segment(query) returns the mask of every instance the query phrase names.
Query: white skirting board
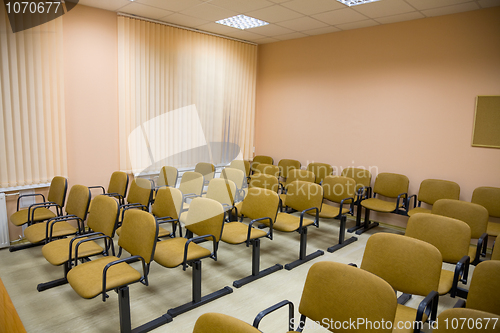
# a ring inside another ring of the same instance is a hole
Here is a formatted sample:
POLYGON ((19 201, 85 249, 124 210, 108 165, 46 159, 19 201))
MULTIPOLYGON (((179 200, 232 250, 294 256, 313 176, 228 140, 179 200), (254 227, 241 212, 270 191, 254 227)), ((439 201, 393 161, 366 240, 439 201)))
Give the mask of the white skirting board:
POLYGON ((5 193, 0 193, 0 248, 8 247, 10 246, 10 242, 8 225, 8 221, 6 205, 6 200, 5 193))

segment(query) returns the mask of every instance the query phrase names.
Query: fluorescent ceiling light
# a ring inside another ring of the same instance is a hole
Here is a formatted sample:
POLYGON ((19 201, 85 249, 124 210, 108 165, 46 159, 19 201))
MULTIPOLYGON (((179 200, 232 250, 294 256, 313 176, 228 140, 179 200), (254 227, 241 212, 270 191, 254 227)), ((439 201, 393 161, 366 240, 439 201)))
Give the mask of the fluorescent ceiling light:
POLYGON ((266 25, 270 24, 269 23, 261 20, 243 15, 238 15, 232 17, 216 21, 216 23, 244 30, 244 29, 248 29, 266 25))
POLYGON ((350 7, 353 6, 369 3, 377 1, 380 1, 378 0, 336 0, 350 7))

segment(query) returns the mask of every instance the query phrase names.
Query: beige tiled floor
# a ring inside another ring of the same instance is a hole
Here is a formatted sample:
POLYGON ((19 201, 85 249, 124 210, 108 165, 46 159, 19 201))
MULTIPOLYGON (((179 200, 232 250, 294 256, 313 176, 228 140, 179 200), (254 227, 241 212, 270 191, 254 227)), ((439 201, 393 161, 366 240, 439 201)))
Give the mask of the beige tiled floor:
MULTIPOLYGON (((119 321, 117 295, 112 291, 109 298, 105 303, 99 297, 89 300, 80 298, 68 284, 39 293, 36 288, 37 284, 62 277, 64 268, 50 265, 42 255, 40 247, 10 253, 8 250, 0 250, 0 275, 28 332, 119 332, 119 321)), ((157 329, 153 332, 192 332, 195 321, 202 314, 208 312, 219 312, 234 316, 251 324, 258 312, 286 298, 298 306, 308 268, 315 262, 328 260, 339 262, 360 264, 368 237, 375 232, 404 233, 394 229, 380 226, 358 237, 357 241, 334 253, 330 253, 325 250, 338 242, 338 221, 322 220, 319 229, 310 228, 308 238, 308 254, 318 249, 326 251, 324 255, 291 271, 283 270, 239 288, 233 288, 233 293, 175 318, 172 322, 157 329)), ((148 287, 136 283, 130 287, 132 322, 133 328, 161 316, 170 308, 178 306, 191 300, 191 268, 184 272, 181 267, 167 269, 153 262, 148 287)), ((230 245, 221 243, 217 262, 207 259, 203 260, 202 294, 206 294, 226 286, 232 286, 232 281, 251 274, 251 249, 243 245, 230 245)), ((273 240, 263 239, 261 245, 261 270, 277 263, 285 264, 298 258, 299 235, 295 233, 284 233, 276 232, 273 240)), ((283 309, 264 319, 260 328, 265 332, 285 332, 287 327, 287 310, 283 309)), ((448 296, 440 297, 439 312, 454 305, 456 301, 448 296)), ((416 307, 422 298, 415 297, 406 304, 416 307)), ((326 330, 316 328, 307 332, 321 332, 326 330)), ((348 220, 348 227, 355 225, 353 220, 348 220)))

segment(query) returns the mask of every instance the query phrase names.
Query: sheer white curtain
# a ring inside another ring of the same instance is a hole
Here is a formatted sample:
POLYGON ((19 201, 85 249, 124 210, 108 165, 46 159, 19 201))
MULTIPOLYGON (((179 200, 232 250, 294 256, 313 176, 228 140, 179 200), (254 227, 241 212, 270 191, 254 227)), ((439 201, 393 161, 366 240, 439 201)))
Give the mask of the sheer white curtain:
POLYGON ((118 16, 119 58, 119 107, 120 169, 138 173, 142 171, 158 171, 164 164, 179 167, 190 167, 201 161, 217 164, 232 160, 241 150, 241 157, 250 158, 253 148, 257 46, 245 43, 129 17, 118 16))
POLYGON ((66 176, 67 172, 66 157, 63 76, 63 36, 62 17, 36 27, 20 32, 12 33, 3 4, 0 8, 0 157, 0 187, 4 188, 47 183, 56 175, 66 176))

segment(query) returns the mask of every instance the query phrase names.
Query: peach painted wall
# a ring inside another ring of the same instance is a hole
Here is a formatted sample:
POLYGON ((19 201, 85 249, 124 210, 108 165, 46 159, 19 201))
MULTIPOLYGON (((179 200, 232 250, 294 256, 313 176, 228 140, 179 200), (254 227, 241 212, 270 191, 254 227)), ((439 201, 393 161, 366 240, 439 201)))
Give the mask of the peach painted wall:
MULTIPOLYGON (((500 149, 470 147, 476 95, 500 95, 500 7, 488 9, 347 31, 268 44, 259 46, 257 83, 256 118, 256 154, 271 155, 277 163, 282 158, 298 159, 304 165, 312 161, 329 163, 341 169, 347 166, 377 167, 378 171, 406 174, 410 180, 410 194, 416 193, 422 180, 429 178, 453 180, 461 185, 461 199, 470 201, 473 188, 486 185, 500 187, 500 149)), ((372 214, 372 219, 405 226, 407 217, 372 214)))
MULTIPOLYGON (((64 61, 65 99, 68 169, 68 177, 69 189, 72 185, 79 184, 88 186, 95 185, 102 185, 107 187, 111 173, 119 169, 118 140, 118 91, 117 26, 117 13, 79 5, 63 17, 64 41, 64 61)), ((11 240, 18 239, 21 230, 9 223, 9 232, 11 240)), ((8 203, 8 217, 15 211, 15 203, 18 197, 9 197, 8 203)), ((47 192, 42 190, 36 192, 47 192)))

